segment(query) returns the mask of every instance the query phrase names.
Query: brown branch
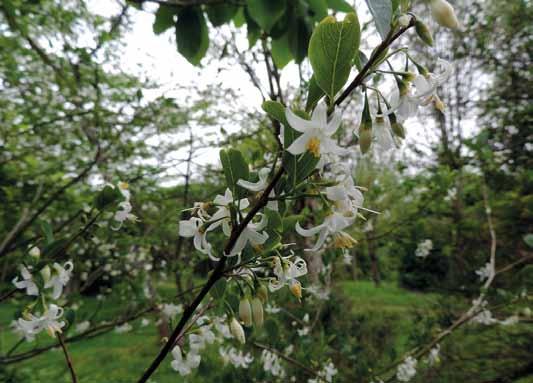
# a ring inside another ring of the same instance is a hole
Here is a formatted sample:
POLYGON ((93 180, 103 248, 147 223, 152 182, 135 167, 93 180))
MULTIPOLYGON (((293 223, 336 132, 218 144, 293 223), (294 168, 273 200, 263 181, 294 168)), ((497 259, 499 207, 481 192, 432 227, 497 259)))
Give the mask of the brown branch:
POLYGON ((61 333, 57 333, 57 337, 58 339, 64 354, 67 365, 70 371, 72 383, 77 383, 77 378, 73 365, 72 360, 69 354, 61 333))

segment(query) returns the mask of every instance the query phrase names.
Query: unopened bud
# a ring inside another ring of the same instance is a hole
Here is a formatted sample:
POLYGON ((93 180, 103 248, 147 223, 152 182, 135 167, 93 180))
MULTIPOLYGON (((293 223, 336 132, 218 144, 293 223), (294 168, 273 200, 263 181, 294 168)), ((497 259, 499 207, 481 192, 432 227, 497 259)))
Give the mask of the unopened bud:
POLYGON ((242 298, 239 304, 239 316, 244 325, 248 327, 251 327, 253 323, 252 320, 252 311, 251 307, 250 302, 247 298, 242 298))
POLYGON ((367 123, 362 123, 359 130, 359 143, 361 151, 363 154, 367 153, 370 148, 372 140, 372 129, 371 131, 372 126, 367 123))
POLYGON ((446 106, 444 102, 436 95, 434 95, 432 99, 433 103, 435 108, 442 113, 444 113, 446 106))
POLYGON ((258 327, 260 327, 263 325, 264 319, 263 305, 261 300, 257 297, 252 299, 251 304, 253 319, 254 324, 258 327))
POLYGON ((423 42, 430 46, 433 46, 433 40, 431 32, 427 25, 422 22, 423 21, 417 20, 416 19, 415 25, 415 29, 417 34, 423 42))
POLYGON ((523 315, 528 318, 532 316, 532 312, 530 308, 528 307, 527 307, 522 310, 523 315))
POLYGON ((39 248, 35 246, 29 250, 29 255, 35 258, 39 258, 41 253, 39 248))
POLYGON ((454 10, 452 6, 445 0, 432 0, 430 6, 432 15, 436 22, 442 26, 447 28, 454 29, 459 29, 459 23, 454 10))
POLYGON ((302 290, 300 282, 294 279, 290 282, 289 287, 290 290, 293 295, 300 300, 302 296, 302 290))
POLYGON ((51 274, 51 270, 49 266, 47 265, 41 269, 40 272, 41 275, 45 284, 50 280, 51 274))
POLYGON ((403 27, 407 27, 410 24, 412 16, 411 16, 407 14, 404 14, 399 17, 398 18, 398 24, 403 27))
POLYGON ((261 285, 257 288, 256 295, 263 303, 266 303, 268 300, 268 290, 265 285, 261 285))
POLYGON ((232 317, 231 321, 230 322, 230 331, 233 337, 235 337, 241 344, 245 344, 246 340, 244 330, 240 323, 239 323, 235 317, 232 317))

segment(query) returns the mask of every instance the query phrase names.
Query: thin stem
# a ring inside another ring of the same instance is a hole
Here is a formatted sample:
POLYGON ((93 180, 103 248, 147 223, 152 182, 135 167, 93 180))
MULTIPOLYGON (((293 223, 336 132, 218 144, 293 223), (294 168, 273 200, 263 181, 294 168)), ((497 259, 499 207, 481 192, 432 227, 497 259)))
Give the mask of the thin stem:
POLYGON ((67 365, 70 371, 72 383, 77 383, 77 378, 72 362, 71 358, 69 354, 65 343, 63 340, 61 333, 57 333, 57 337, 58 339, 64 354, 67 365))

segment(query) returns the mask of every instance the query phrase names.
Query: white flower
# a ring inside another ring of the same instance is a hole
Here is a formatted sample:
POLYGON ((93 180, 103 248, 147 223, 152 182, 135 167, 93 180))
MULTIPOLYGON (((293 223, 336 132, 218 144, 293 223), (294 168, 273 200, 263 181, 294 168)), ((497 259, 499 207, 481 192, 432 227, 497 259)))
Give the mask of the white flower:
POLYGON ((28 314, 28 319, 18 318, 18 328, 25 334, 26 338, 34 336, 44 329, 46 330, 51 337, 55 337, 55 333, 61 333, 61 328, 65 326, 65 321, 59 321, 59 319, 63 314, 63 309, 55 304, 51 304, 46 310, 43 316, 38 317, 32 314, 28 314))
POLYGON ((402 382, 409 382, 416 374, 417 360, 410 356, 403 361, 403 363, 398 366, 396 376, 397 379, 402 382))
MULTIPOLYGON (((270 173, 270 169, 264 168, 258 172, 259 180, 254 183, 241 179, 238 180, 237 184, 242 187, 249 190, 253 191, 258 192, 264 191, 268 185, 268 176, 270 173)), ((278 211, 278 201, 269 201, 265 207, 271 210, 278 211)), ((275 193, 273 189, 268 196, 271 198, 275 197, 275 193)))
POLYGON ((177 315, 183 312, 183 308, 182 305, 167 304, 163 304, 161 308, 161 311, 164 316, 168 319, 172 319, 177 315))
POLYGON ((61 296, 64 286, 66 286, 70 279, 74 267, 72 262, 68 260, 62 267, 59 263, 54 263, 53 266, 56 272, 45 284, 44 287, 47 288, 53 287, 53 291, 52 295, 53 299, 57 299, 61 296))
POLYGON ((433 243, 430 239, 426 239, 418 244, 417 248, 415 252, 415 256, 422 258, 424 258, 428 256, 430 252, 433 248, 433 243))
POLYGON ((436 364, 440 363, 440 359, 439 355, 440 351, 440 345, 438 344, 430 350, 428 357, 428 362, 430 366, 436 365, 436 364))
POLYGON ((483 309, 483 310, 476 315, 476 316, 471 319, 471 323, 476 323, 486 325, 490 325, 498 322, 498 320, 494 318, 493 317, 491 311, 487 309, 483 309))
POLYGON ((26 289, 26 295, 39 296, 39 291, 37 286, 33 280, 32 274, 30 272, 25 266, 21 265, 20 267, 20 271, 22 278, 21 282, 18 280, 18 276, 13 279, 12 282, 17 289, 26 289))
POLYGON ((211 223, 207 231, 211 231, 222 225, 222 230, 226 236, 230 236, 231 232, 231 228, 230 226, 231 220, 231 216, 229 208, 230 204, 234 203, 236 207, 240 208, 240 210, 246 209, 249 205, 249 201, 245 198, 234 202, 233 197, 231 190, 227 188, 224 195, 217 195, 214 200, 214 204, 218 206, 218 210, 213 215, 208 223, 211 223))
POLYGON ((333 153, 336 154, 343 154, 345 150, 337 146, 336 142, 330 137, 336 132, 341 122, 341 116, 338 112, 334 112, 329 121, 327 115, 327 107, 324 103, 320 103, 315 109, 310 120, 306 120, 297 116, 287 107, 285 114, 289 125, 295 130, 303 134, 294 141, 286 150, 294 155, 300 154, 308 151, 316 157, 320 157, 321 154, 333 153))
POLYGON ((171 352, 173 359, 171 363, 171 367, 176 371, 180 373, 181 376, 185 376, 191 374, 192 370, 198 367, 201 360, 201 356, 191 351, 187 355, 186 359, 183 359, 181 348, 179 346, 175 346, 171 352))
POLYGON ((233 347, 228 349, 222 348, 219 349, 219 353, 222 357, 225 364, 229 362, 236 368, 248 368, 251 363, 252 363, 254 359, 250 353, 245 354, 241 351, 239 351, 233 347))
POLYGON ((481 282, 482 282, 492 276, 493 270, 492 266, 490 262, 487 262, 484 266, 474 272, 479 276, 481 282))
POLYGON ((430 5, 433 18, 442 26, 452 29, 459 29, 459 23, 454 10, 452 6, 445 0, 432 0, 430 5))
POLYGON ((40 249, 37 247, 35 246, 31 248, 28 253, 29 255, 35 258, 39 258, 41 254, 40 249))
POLYGON ((290 257, 283 258, 275 257, 273 271, 276 277, 269 279, 269 287, 270 291, 274 291, 278 290, 284 286, 288 285, 292 293, 299 298, 301 295, 301 285, 297 278, 307 274, 307 267, 306 262, 301 258, 297 256, 293 262, 289 259, 290 257))
POLYGON ((353 260, 353 256, 348 252, 346 250, 343 254, 343 264, 346 265, 351 265, 353 260))
POLYGON ((90 322, 88 321, 84 321, 77 324, 76 325, 75 329, 76 333, 82 333, 89 329, 90 327, 90 322))
POLYGON ((326 365, 325 365, 321 371, 319 371, 318 376, 316 379, 308 379, 307 383, 317 383, 325 381, 328 382, 332 382, 333 380, 333 376, 337 374, 339 372, 331 361, 326 365))
POLYGON ((215 334, 211 330, 210 326, 202 326, 197 330, 198 332, 197 334, 195 333, 189 335, 189 339, 190 349, 196 352, 200 351, 204 348, 206 344, 212 344, 215 340, 215 334))
POLYGON ((513 315, 500 322, 501 325, 506 326, 514 325, 518 323, 519 323, 519 318, 517 315, 513 315))
POLYGON ((148 326, 150 324, 150 320, 146 318, 143 318, 141 322, 141 326, 144 327, 148 326))
POLYGON ((253 246, 258 246, 264 244, 267 240, 269 236, 266 232, 260 233, 259 231, 264 229, 267 225, 267 218, 264 214, 259 214, 261 218, 260 222, 256 223, 249 223, 243 230, 237 239, 233 247, 228 256, 234 256, 240 253, 244 248, 248 242, 253 246))
POLYGON ((318 240, 313 248, 309 249, 305 249, 305 251, 317 251, 321 249, 329 235, 337 234, 335 243, 336 247, 342 248, 351 247, 350 244, 354 245, 355 240, 342 230, 353 224, 354 218, 344 216, 344 215, 334 212, 325 218, 324 223, 309 229, 303 229, 297 221, 295 228, 297 233, 305 237, 310 237, 319 234, 318 240))
POLYGON ((308 335, 310 331, 310 327, 306 326, 300 329, 297 329, 297 333, 300 337, 308 335))
POLYGON ((224 338, 230 338, 232 337, 229 326, 228 326, 226 317, 225 315, 221 317, 216 317, 213 321, 213 325, 218 333, 224 338))
POLYGON ((382 115, 377 115, 374 122, 372 131, 373 139, 375 142, 377 150, 382 153, 386 152, 395 147, 393 137, 391 131, 390 121, 382 115))
POLYGON ((263 363, 263 367, 264 371, 268 372, 272 375, 281 378, 285 377, 285 371, 281 365, 280 359, 277 355, 272 352, 268 350, 263 350, 261 356, 261 360, 263 363))
POLYGON ((24 327, 20 325, 19 321, 14 320, 11 322, 11 326, 14 332, 19 335, 24 337, 27 342, 31 342, 35 340, 35 334, 32 330, 32 328, 24 327))
POLYGON ((206 230, 204 227, 204 223, 201 218, 192 217, 188 220, 181 220, 179 223, 179 235, 183 237, 193 237, 193 243, 195 248, 199 251, 204 254, 211 254, 211 246, 208 242, 206 236, 206 230))
POLYGON ((352 218, 356 217, 358 209, 362 207, 364 201, 364 197, 362 193, 355 185, 352 176, 347 172, 337 177, 337 185, 326 188, 326 195, 327 199, 333 202, 335 211, 345 216, 349 216, 352 218))

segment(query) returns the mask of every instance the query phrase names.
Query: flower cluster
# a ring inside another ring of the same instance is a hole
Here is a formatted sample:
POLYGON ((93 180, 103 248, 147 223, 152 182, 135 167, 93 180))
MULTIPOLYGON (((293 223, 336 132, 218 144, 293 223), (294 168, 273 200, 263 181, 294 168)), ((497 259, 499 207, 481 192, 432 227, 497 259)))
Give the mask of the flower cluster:
POLYGON ((409 382, 416 374, 417 360, 409 355, 403 362, 403 363, 398 366, 396 376, 397 380, 403 382, 409 382))
POLYGON ((433 248, 433 243, 431 239, 426 239, 418 244, 417 248, 415 252, 415 256, 422 258, 426 258, 429 254, 433 248))

